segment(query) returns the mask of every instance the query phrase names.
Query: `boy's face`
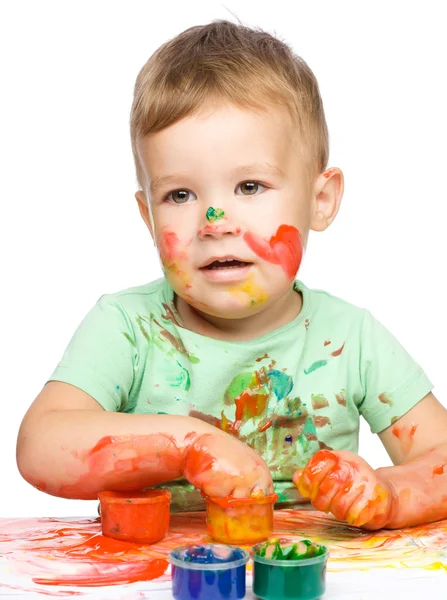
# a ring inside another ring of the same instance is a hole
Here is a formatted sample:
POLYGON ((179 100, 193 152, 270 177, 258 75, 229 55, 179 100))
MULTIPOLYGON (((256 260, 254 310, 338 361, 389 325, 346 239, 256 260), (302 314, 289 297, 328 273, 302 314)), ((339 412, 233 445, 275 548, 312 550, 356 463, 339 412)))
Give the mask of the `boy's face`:
POLYGON ((261 311, 289 292, 299 267, 310 228, 323 230, 335 216, 339 200, 327 192, 332 187, 328 180, 342 177, 338 169, 333 169, 311 182, 302 155, 299 137, 287 114, 279 109, 257 112, 242 110, 230 104, 187 117, 171 126, 140 141, 139 154, 146 177, 145 192, 136 193, 141 213, 155 240, 166 276, 177 295, 201 312, 224 318, 242 318, 261 311), (334 205, 330 215, 328 205, 334 205))

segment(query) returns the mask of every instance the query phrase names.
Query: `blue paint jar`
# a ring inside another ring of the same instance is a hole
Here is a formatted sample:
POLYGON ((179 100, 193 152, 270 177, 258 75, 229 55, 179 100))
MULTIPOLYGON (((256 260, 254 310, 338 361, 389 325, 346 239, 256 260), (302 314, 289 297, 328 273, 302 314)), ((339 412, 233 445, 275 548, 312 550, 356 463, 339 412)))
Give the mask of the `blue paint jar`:
POLYGON ((245 597, 246 587, 245 579, 246 571, 246 564, 249 559, 249 553, 243 549, 222 544, 208 544, 206 545, 193 545, 180 547, 171 551, 168 556, 172 571, 172 585, 173 597, 177 600, 238 600, 245 597))

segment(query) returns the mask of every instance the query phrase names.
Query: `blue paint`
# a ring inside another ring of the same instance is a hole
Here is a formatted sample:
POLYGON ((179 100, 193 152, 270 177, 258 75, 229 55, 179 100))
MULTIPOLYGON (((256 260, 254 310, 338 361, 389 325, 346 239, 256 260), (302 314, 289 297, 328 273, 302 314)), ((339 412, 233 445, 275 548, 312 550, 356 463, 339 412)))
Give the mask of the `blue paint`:
POLYGON ((238 600, 245 597, 245 584, 246 564, 249 559, 249 553, 243 549, 220 544, 210 544, 208 545, 186 546, 175 549, 169 553, 168 559, 172 566, 172 575, 173 595, 176 600, 238 600))
POLYGON ((285 441, 286 442, 292 443, 293 441, 293 439, 291 435, 287 435, 289 436, 286 436, 285 441))
POLYGON ((289 395, 293 387, 293 381, 292 377, 281 371, 275 369, 268 372, 268 377, 272 384, 272 388, 275 395, 278 401, 282 400, 284 398, 289 395))

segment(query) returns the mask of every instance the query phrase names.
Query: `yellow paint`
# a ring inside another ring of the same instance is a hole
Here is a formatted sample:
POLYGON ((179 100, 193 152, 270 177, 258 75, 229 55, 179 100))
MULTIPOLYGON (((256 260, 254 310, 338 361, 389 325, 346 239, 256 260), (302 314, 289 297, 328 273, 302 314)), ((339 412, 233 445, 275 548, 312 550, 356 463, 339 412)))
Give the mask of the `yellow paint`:
POLYGON ((438 561, 437 561, 425 567, 428 570, 443 570, 447 572, 447 565, 444 564, 438 561))
POLYGON ((273 504, 277 496, 271 497, 253 495, 249 499, 230 499, 229 505, 225 506, 224 499, 218 499, 206 498, 206 511, 207 533, 214 540, 221 543, 240 545, 251 545, 265 540, 272 536, 273 528, 273 504))
POLYGON ((251 302, 253 306, 260 304, 268 299, 268 295, 263 289, 262 287, 255 283, 253 274, 251 274, 246 282, 233 287, 229 289, 229 293, 236 297, 240 297, 243 302, 246 301, 246 295, 248 295, 251 302))

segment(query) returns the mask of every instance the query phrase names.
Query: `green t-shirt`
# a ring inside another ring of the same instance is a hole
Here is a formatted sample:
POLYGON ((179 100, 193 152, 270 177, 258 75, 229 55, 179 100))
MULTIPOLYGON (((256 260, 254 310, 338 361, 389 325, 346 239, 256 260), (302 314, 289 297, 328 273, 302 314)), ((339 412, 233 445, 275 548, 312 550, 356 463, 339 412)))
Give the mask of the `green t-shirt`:
MULTIPOLYGON (((102 296, 80 325, 51 379, 69 383, 91 395, 105 410, 132 413, 188 415, 202 419, 235 434, 261 454, 270 467, 281 504, 299 502, 299 495, 291 480, 295 470, 302 467, 321 447, 358 452, 359 416, 364 416, 374 434, 384 430, 431 391, 432 385, 422 370, 392 335, 369 313, 325 292, 310 290, 297 280, 294 288, 302 294, 303 304, 301 312, 293 321, 261 337, 247 341, 223 341, 203 336, 182 327, 174 303, 174 292, 164 278, 149 284, 102 296)), ((162 486, 171 489, 173 510, 195 510, 203 506, 200 494, 185 481, 176 481, 162 486)))

